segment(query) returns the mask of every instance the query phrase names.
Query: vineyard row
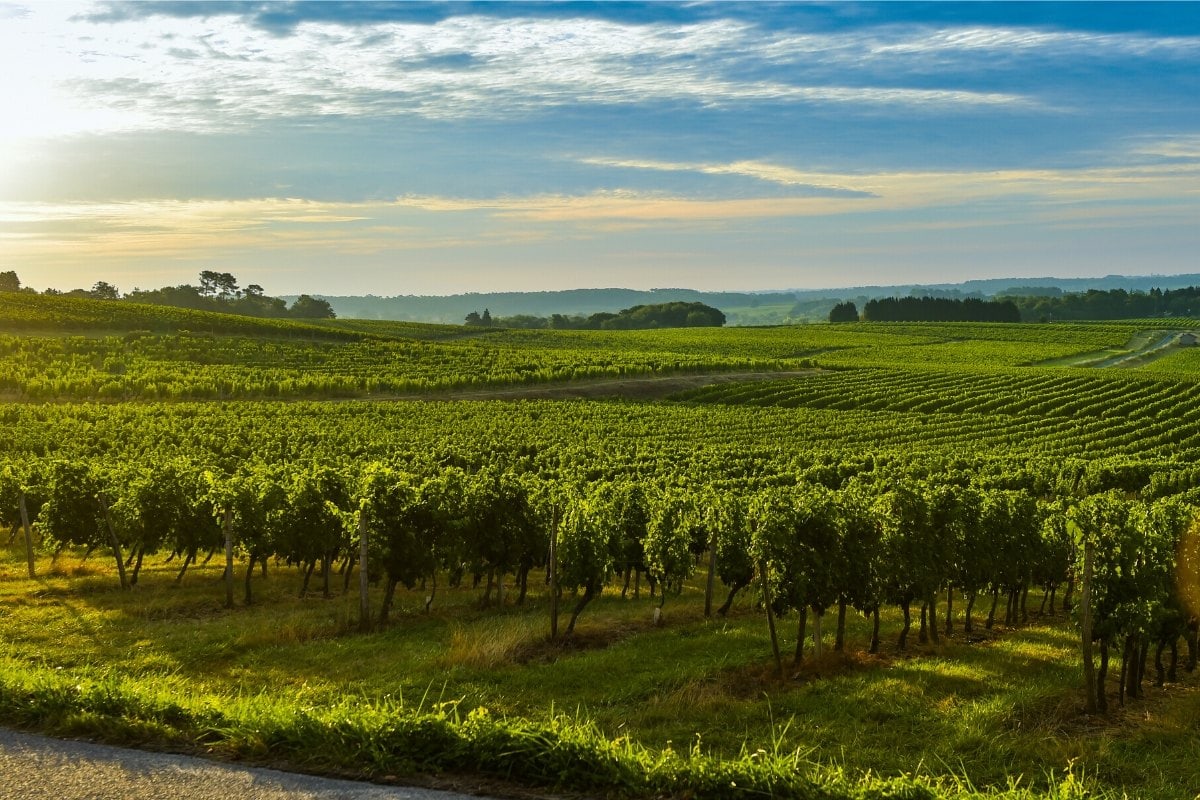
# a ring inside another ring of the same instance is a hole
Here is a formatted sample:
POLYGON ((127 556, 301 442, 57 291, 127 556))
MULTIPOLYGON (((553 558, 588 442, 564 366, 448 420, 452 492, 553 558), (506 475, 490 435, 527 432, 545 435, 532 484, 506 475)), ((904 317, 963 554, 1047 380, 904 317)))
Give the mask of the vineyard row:
POLYGON ((304 593, 317 569, 326 596, 336 562, 357 563, 363 578, 360 620, 364 628, 387 621, 397 586, 428 588, 426 608, 435 601, 438 575, 488 574, 487 602, 494 586, 503 603, 505 575, 513 575, 524 603, 531 575, 546 575, 552 607, 551 635, 558 634, 557 604, 563 590, 575 593, 565 635, 615 574, 644 573, 662 603, 705 560, 709 578, 705 614, 712 614, 714 578, 727 586, 726 612, 739 592, 753 586, 767 615, 782 672, 774 617, 792 611, 800 619, 794 663, 800 663, 810 613, 820 650, 824 615, 837 610, 836 648, 842 648, 848 607, 874 618, 871 652, 878 651, 880 608, 898 606, 905 620, 896 646, 905 648, 915 607, 920 609, 921 637, 939 641, 939 598, 946 597, 946 632, 951 631, 955 597, 965 602, 965 631, 972 631, 976 600, 991 595, 985 626, 992 627, 1002 598, 1008 625, 1026 619, 1029 590, 1040 586, 1052 612, 1060 589, 1065 609, 1082 581, 1085 653, 1097 641, 1101 658, 1089 696, 1103 706, 1110 647, 1122 646, 1120 693, 1139 693, 1150 647, 1158 644, 1159 683, 1166 679, 1160 653, 1185 638, 1189 644, 1189 668, 1194 667, 1200 596, 1200 531, 1194 507, 1175 498, 1141 502, 1116 491, 1082 497, 1045 499, 1023 491, 978 488, 967 474, 895 483, 853 478, 839 491, 808 482, 738 493, 710 485, 676 486, 617 480, 578 485, 490 467, 473 473, 452 467, 421 475, 379 461, 353 471, 256 465, 229 475, 176 460, 148 467, 54 460, 0 470, 0 521, 25 531, 30 577, 34 577, 34 525, 48 548, 111 549, 122 588, 137 582, 144 557, 167 549, 182 557, 179 579, 201 552, 225 550, 227 604, 233 604, 235 550, 245 561, 245 602, 251 602, 254 568, 281 561, 304 568, 304 593), (377 612, 367 605, 366 575, 381 572, 387 577, 384 598, 377 612))

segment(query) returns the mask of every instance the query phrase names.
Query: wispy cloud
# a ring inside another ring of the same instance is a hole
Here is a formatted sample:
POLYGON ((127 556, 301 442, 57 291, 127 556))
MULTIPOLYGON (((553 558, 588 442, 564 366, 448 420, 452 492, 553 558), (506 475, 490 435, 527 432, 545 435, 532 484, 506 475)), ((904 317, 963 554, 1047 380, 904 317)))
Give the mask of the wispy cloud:
POLYGON ((27 258, 42 264, 70 264, 84 255, 95 264, 121 264, 123 260, 151 257, 195 260, 216 252, 236 251, 264 256, 276 251, 335 254, 372 254, 387 251, 424 250, 532 241, 544 237, 537 231, 456 226, 451 231, 421 220, 421 208, 401 201, 337 203, 282 198, 263 198, 248 200, 225 201, 160 199, 121 203, 0 203, 0 240, 6 240, 5 254, 14 259, 27 258))
POLYGON ((521 116, 565 106, 683 103, 699 108, 765 103, 903 109, 909 112, 959 110, 1053 110, 1039 95, 1038 82, 1001 85, 987 75, 1005 63, 1024 62, 1043 72, 1066 60, 1099 63, 1114 59, 1195 60, 1200 53, 1200 37, 1102 33, 996 26, 886 25, 802 33, 774 29, 734 16, 686 22, 642 22, 588 17, 536 16, 522 6, 460 16, 451 6, 434 14, 400 13, 381 7, 329 4, 312 8, 231 3, 114 3, 92 10, 54 4, 12 16, 0 31, 0 100, 23 111, 10 127, 30 135, 95 130, 160 129, 212 131, 281 117, 417 115, 437 119, 521 116), (396 21, 396 17, 432 17, 430 22, 396 21))
POLYGON ((1085 55, 1095 58, 1122 56, 1175 58, 1194 58, 1200 50, 1200 40, 1194 37, 1172 36, 1167 37, 1125 33, 1120 34, 1005 27, 964 27, 938 30, 926 29, 891 37, 873 37, 864 49, 875 56, 962 55, 977 55, 982 52, 1010 54, 1035 52, 1044 56, 1063 57, 1085 55))
POLYGON ((118 261, 122 258, 151 255, 176 257, 245 245, 266 246, 303 241, 324 247, 335 246, 342 233, 352 230, 355 224, 366 220, 359 208, 285 199, 264 199, 249 201, 204 201, 164 200, 129 203, 74 203, 70 204, 0 203, 0 235, 20 239, 7 247, 13 257, 34 257, 68 261, 88 252, 96 261, 118 261))
POLYGON ((42 131, 136 129, 210 130, 267 119, 297 116, 348 116, 412 114, 439 119, 518 116, 558 106, 683 102, 705 107, 762 102, 904 107, 915 110, 955 107, 1036 107, 1037 100, 1020 92, 976 89, 948 77, 937 85, 896 85, 894 74, 882 79, 863 65, 894 51, 914 52, 934 45, 899 33, 881 44, 833 34, 800 38, 772 33, 742 21, 721 19, 691 24, 629 24, 597 19, 450 17, 431 24, 386 22, 349 26, 328 22, 300 22, 286 35, 272 35, 239 16, 161 17, 132 21, 124 16, 90 18, 49 13, 14 21, 5 44, 9 92, 32 79, 41 92, 53 88, 53 103, 39 111, 42 131))
POLYGON ((1133 152, 1141 155, 1179 161, 1200 161, 1200 134, 1168 137, 1142 137, 1132 148, 1133 152))
POLYGON ((708 175, 725 175, 749 177, 766 182, 816 193, 868 197, 871 193, 830 182, 837 176, 811 173, 780 165, 756 161, 742 161, 727 163, 697 163, 591 157, 579 158, 580 163, 601 167, 668 172, 693 172, 708 175))
POLYGON ((597 218, 723 219, 728 218, 806 216, 940 208, 1016 199, 1028 207, 1102 202, 1117 203, 1140 200, 1165 202, 1172 198, 1195 197, 1200 191, 1200 164, 1183 166, 1154 164, 1069 170, 928 171, 924 172, 832 173, 808 172, 764 162, 688 163, 586 157, 582 162, 604 166, 671 172, 696 172, 704 174, 748 176, 782 185, 812 190, 807 196, 719 200, 699 200, 641 194, 599 193, 584 197, 523 198, 504 201, 422 200, 414 197, 404 201, 434 210, 461 210, 468 207, 484 208, 523 218, 544 220, 597 218))
POLYGON ((473 214, 479 219, 493 218, 538 223, 605 223, 631 226, 651 222, 682 222, 822 216, 935 209, 1002 202, 1015 203, 1028 209, 1073 208, 1078 216, 1116 208, 1127 214, 1161 214, 1160 205, 1183 198, 1200 199, 1200 162, 1070 170, 951 171, 854 173, 807 172, 763 162, 685 163, 595 158, 583 161, 610 167, 751 177, 805 190, 798 195, 737 198, 680 196, 660 191, 611 190, 572 194, 534 194, 518 196, 459 197, 408 195, 385 201, 323 202, 289 198, 262 198, 246 200, 149 200, 119 203, 0 203, 0 231, 14 236, 50 232, 69 237, 137 230, 142 233, 205 238, 260 231, 273 235, 281 231, 318 228, 331 237, 339 230, 394 233, 403 218, 406 233, 417 233, 428 220, 411 214, 473 214))

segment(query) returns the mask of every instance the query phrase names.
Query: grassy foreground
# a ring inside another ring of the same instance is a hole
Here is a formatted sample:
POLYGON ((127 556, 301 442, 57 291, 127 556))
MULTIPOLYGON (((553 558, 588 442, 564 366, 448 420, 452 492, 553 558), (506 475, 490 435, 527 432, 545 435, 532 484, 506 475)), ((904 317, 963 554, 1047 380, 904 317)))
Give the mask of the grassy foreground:
MULTIPOLYGON (((282 566, 255 580, 258 605, 226 611, 216 567, 197 568, 176 585, 173 566, 155 556, 135 591, 122 593, 102 556, 41 558, 35 581, 24 577, 24 553, 17 547, 0 550, 0 722, 31 729, 372 779, 445 783, 449 774, 525 787, 635 797, 1098 797, 1194 798, 1200 757, 1200 694, 1194 674, 1100 719, 1080 715, 1073 633, 1060 616, 968 643, 961 636, 899 656, 889 640, 879 658, 862 652, 869 633, 862 621, 852 620, 847 654, 811 659, 794 680, 775 679, 764 621, 744 599, 726 620, 705 622, 695 586, 665 603, 666 626, 653 626, 649 598, 623 600, 612 590, 584 614, 574 643, 548 643, 545 599, 535 592, 524 607, 479 608, 481 590, 440 588, 432 613, 422 614, 423 593, 406 594, 389 629, 367 635, 355 633, 356 597, 297 598, 300 577, 282 566)), ((785 649, 794 647, 794 618, 782 620, 785 649)), ((891 641, 896 622, 885 618, 884 634, 891 641)))

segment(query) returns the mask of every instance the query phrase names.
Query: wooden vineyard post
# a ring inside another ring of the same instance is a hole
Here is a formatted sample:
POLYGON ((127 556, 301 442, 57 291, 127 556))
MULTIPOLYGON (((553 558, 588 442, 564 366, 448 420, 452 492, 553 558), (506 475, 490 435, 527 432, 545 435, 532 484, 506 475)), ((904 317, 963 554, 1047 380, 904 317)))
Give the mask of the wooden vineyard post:
POLYGON ((782 660, 777 637, 774 615, 770 593, 766 562, 760 560, 759 569, 762 593, 766 610, 773 653, 780 679, 785 678, 782 660))
POLYGON ((1092 592, 1094 545, 1090 540, 1084 543, 1084 560, 1081 597, 1081 637, 1085 692, 1086 692, 1086 709, 1090 714, 1097 711, 1096 679, 1094 665, 1091 596, 1092 592))
POLYGON ((549 562, 551 621, 551 639, 558 639, 559 596, 558 587, 557 555, 556 548, 558 531, 557 522, 557 509, 552 514, 551 535, 550 539, 549 562))
POLYGON ((705 597, 704 617, 707 619, 712 617, 712 602, 715 584, 716 554, 716 532, 714 530, 710 538, 709 549, 709 558, 705 597))
POLYGON ((365 507, 360 507, 358 518, 358 528, 360 541, 359 558, 360 630, 365 633, 371 630, 371 618, 368 591, 369 586, 368 563, 368 554, 369 546, 365 507))
POLYGON ((19 508, 21 521, 23 528, 25 541, 28 569, 28 574, 31 579, 36 577, 35 572, 35 560, 32 539, 31 525, 29 519, 25 494, 22 491, 19 496, 19 508))
POLYGON ((223 524, 225 559, 225 568, 226 608, 230 609, 234 608, 234 581, 233 558, 233 535, 232 524, 233 512, 231 507, 227 506, 224 511, 223 518, 223 524))
POLYGON ((953 632, 953 608, 954 586, 952 584, 947 587, 947 603, 946 626, 946 635, 951 636, 953 632))

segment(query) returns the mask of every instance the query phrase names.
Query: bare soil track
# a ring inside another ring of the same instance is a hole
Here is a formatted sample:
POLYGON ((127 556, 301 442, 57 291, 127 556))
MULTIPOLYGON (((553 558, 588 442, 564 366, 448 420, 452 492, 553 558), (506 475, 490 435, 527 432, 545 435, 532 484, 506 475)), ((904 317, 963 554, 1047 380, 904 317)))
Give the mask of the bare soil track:
POLYGON ((780 380, 807 376, 818 373, 818 368, 791 371, 753 372, 724 372, 659 376, 638 376, 616 379, 585 380, 568 382, 471 390, 462 390, 414 395, 398 396, 394 399, 436 401, 449 400, 585 399, 608 398, 624 398, 642 400, 660 399, 687 390, 723 383, 780 380))

